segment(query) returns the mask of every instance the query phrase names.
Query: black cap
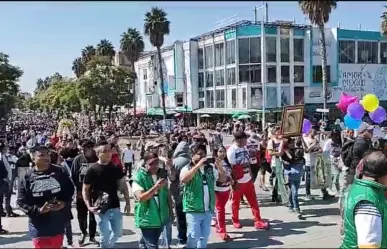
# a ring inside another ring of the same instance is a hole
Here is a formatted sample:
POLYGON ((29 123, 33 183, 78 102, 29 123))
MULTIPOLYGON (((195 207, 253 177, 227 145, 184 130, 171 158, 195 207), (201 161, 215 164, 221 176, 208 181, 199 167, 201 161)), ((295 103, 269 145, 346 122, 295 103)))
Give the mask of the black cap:
POLYGON ((37 145, 29 149, 30 153, 34 153, 38 151, 49 151, 49 149, 45 146, 39 145, 37 145))
POLYGON ((237 131, 233 134, 234 136, 234 138, 235 140, 240 139, 246 138, 248 137, 245 132, 241 131, 237 131))

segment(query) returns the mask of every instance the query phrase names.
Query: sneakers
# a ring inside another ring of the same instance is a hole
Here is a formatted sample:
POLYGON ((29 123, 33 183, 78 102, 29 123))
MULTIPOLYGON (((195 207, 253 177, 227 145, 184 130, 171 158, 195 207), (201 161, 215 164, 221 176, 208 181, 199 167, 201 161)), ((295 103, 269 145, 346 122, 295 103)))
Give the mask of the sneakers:
POLYGON ((230 236, 226 233, 220 233, 219 235, 222 240, 225 241, 231 241, 232 240, 230 236))
POLYGON ((238 222, 233 222, 233 226, 237 229, 241 229, 243 226, 238 222))
POLYGON ((214 227, 215 227, 217 223, 215 219, 212 219, 211 222, 211 226, 214 227))
POLYGON ((89 238, 89 242, 92 244, 97 245, 99 245, 99 242, 94 238, 89 238))
POLYGON ((305 200, 311 201, 309 200, 314 200, 313 196, 311 195, 306 195, 305 200))
POLYGON ((257 229, 261 229, 265 230, 269 228, 269 226, 270 226, 268 222, 265 222, 261 220, 260 221, 256 221, 254 224, 254 227, 257 229))
POLYGON ((335 198, 335 196, 328 193, 324 194, 322 199, 325 200, 329 200, 335 198))
POLYGON ((88 234, 82 234, 81 237, 80 237, 78 242, 80 246, 84 245, 87 235, 88 234))

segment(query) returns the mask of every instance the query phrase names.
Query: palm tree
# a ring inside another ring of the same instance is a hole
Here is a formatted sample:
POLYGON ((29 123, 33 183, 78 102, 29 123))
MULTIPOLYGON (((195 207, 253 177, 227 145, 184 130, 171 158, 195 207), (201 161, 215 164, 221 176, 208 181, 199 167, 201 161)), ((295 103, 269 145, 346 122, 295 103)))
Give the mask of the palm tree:
POLYGON ((151 9, 151 11, 146 13, 145 16, 144 32, 149 38, 152 45, 157 48, 158 61, 159 66, 160 84, 162 95, 162 99, 163 117, 165 121, 166 116, 165 95, 164 88, 164 84, 162 63, 161 48, 164 42, 164 36, 169 35, 170 31, 170 23, 167 18, 167 13, 162 9, 155 7, 151 9))
MULTIPOLYGON (((382 15, 381 16, 382 21, 381 24, 381 31, 382 35, 385 35, 383 36, 387 35, 387 11, 384 11, 382 15)), ((387 9, 387 6, 384 6, 385 9, 387 9)))
MULTIPOLYGON (((121 36, 120 44, 121 50, 128 59, 130 62, 130 66, 133 73, 135 74, 135 71, 134 64, 138 59, 140 55, 140 53, 144 51, 144 43, 143 38, 138 30, 134 28, 128 28, 127 32, 124 32, 121 36)), ((134 116, 136 116, 136 88, 135 83, 132 88, 133 90, 133 104, 134 116)))
POLYGON ((102 39, 98 45, 97 44, 96 55, 99 56, 108 57, 110 61, 112 61, 115 55, 115 52, 113 44, 109 40, 105 39, 102 39))
POLYGON ((96 51, 95 47, 91 45, 87 45, 83 50, 82 48, 81 54, 82 56, 81 57, 83 61, 83 62, 87 64, 87 62, 88 62, 96 55, 96 51))
POLYGON ((72 70, 76 76, 78 78, 84 74, 86 70, 82 57, 78 57, 73 61, 72 66, 72 70))
MULTIPOLYGON (((309 17, 310 22, 318 28, 320 32, 321 47, 322 61, 322 72, 323 94, 324 97, 323 108, 327 110, 327 92, 328 94, 327 87, 327 61, 326 46, 325 35, 324 31, 325 25, 329 20, 330 15, 333 9, 337 8, 337 1, 333 0, 314 0, 312 1, 308 0, 299 1, 299 5, 303 13, 309 17)), ((326 113, 323 118, 326 119, 326 113)))

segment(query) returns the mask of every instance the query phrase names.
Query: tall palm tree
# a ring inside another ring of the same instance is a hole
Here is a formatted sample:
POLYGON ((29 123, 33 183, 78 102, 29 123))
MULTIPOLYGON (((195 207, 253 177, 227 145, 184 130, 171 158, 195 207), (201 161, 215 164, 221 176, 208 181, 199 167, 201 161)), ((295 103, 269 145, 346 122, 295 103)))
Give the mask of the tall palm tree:
MULTIPOLYGON (((128 30, 121 35, 120 45, 121 49, 121 50, 128 59, 130 62, 130 66, 133 73, 135 74, 135 71, 134 64, 138 59, 140 55, 140 53, 144 51, 144 43, 143 38, 138 30, 134 28, 128 28, 128 30)), ((132 87, 133 91, 133 104, 134 116, 136 116, 136 87, 135 82, 132 87)))
POLYGON ((103 38, 97 46, 96 51, 96 55, 99 56, 107 57, 112 61, 115 55, 115 52, 113 44, 108 40, 103 38))
MULTIPOLYGON (((382 15, 381 16, 381 31, 382 35, 387 35, 387 11, 384 11, 382 15)), ((385 9, 387 9, 387 6, 384 6, 385 9)))
MULTIPOLYGON (((323 103, 324 109, 327 109, 327 102, 328 94, 327 96, 328 91, 327 86, 327 57, 326 48, 325 33, 324 31, 325 25, 329 20, 330 15, 333 9, 337 8, 337 1, 333 0, 312 0, 314 1, 307 0, 299 1, 299 5, 303 13, 309 17, 310 22, 318 28, 320 32, 322 63, 322 75, 323 93, 324 99, 323 103)), ((324 119, 327 117, 325 112, 324 119)))
POLYGON ((72 66, 72 70, 76 76, 78 78, 84 74, 86 70, 82 57, 78 57, 73 61, 72 66))
POLYGON ((84 49, 82 49, 81 53, 81 57, 83 61, 83 62, 87 64, 87 62, 88 62, 96 55, 96 51, 95 47, 91 45, 87 45, 84 49))
POLYGON ((167 18, 167 13, 162 9, 155 7, 153 7, 149 13, 148 11, 145 15, 144 33, 148 36, 152 45, 157 48, 158 61, 159 66, 160 84, 162 96, 163 117, 165 121, 166 115, 165 94, 164 87, 163 70, 162 65, 163 65, 162 61, 161 48, 164 42, 164 36, 169 35, 170 31, 170 23, 167 18))

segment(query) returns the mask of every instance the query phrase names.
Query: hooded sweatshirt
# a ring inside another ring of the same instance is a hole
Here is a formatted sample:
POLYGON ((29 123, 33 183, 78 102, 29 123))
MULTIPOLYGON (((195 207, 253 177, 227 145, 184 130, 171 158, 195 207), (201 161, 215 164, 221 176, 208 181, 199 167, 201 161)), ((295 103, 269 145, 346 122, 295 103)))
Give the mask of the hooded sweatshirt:
POLYGON ((185 141, 181 141, 177 146, 173 154, 173 167, 172 167, 170 172, 169 173, 169 178, 171 182, 170 188, 173 196, 175 199, 181 197, 182 197, 182 191, 183 189, 180 183, 180 179, 179 178, 181 169, 186 166, 190 164, 191 160, 191 156, 189 144, 185 141))

